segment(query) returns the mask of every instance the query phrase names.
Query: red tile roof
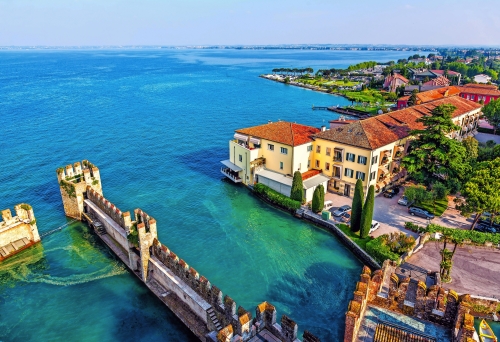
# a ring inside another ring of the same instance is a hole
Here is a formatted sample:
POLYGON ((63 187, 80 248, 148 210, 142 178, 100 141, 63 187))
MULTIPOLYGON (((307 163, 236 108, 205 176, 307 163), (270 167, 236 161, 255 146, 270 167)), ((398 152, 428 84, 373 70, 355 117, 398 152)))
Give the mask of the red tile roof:
POLYGON ((500 96, 500 91, 497 87, 493 85, 475 84, 468 84, 461 87, 460 86, 461 93, 472 94, 483 95, 496 96, 500 96))
POLYGON ((434 86, 449 86, 450 84, 450 82, 446 77, 442 76, 438 76, 438 77, 427 82, 423 83, 423 85, 434 86))
POLYGON ((364 120, 316 134, 317 138, 328 140, 372 150, 386 145, 408 136, 410 130, 421 129, 425 128, 423 124, 417 120, 425 115, 431 115, 431 111, 438 106, 444 104, 452 104, 457 108, 453 114, 453 118, 477 109, 481 108, 480 104, 467 100, 455 95, 450 97, 443 98, 422 104, 380 115, 364 120))
POLYGON ((428 102, 431 101, 438 99, 455 95, 460 94, 460 90, 458 87, 452 86, 448 86, 450 87, 445 87, 431 90, 419 93, 417 95, 418 100, 422 103, 428 102))
POLYGON ((243 134, 280 143, 291 146, 297 146, 313 141, 312 136, 320 131, 320 129, 314 127, 283 121, 282 121, 246 128, 236 130, 237 133, 243 134))
MULTIPOLYGON (((439 75, 444 75, 444 70, 429 70, 432 72, 439 75)), ((459 73, 454 71, 448 70, 448 75, 455 76, 462 75, 459 73)))
POLYGON ((305 180, 313 177, 321 173, 321 171, 319 170, 310 170, 303 173, 302 174, 302 180, 305 180))

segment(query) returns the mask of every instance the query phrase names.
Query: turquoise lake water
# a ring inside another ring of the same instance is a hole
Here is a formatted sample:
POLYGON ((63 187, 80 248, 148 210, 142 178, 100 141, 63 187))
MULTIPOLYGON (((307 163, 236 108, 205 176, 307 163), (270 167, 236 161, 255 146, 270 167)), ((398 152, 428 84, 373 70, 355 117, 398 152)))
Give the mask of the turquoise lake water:
MULTIPOLYGON (((349 103, 345 99, 264 80, 256 76, 277 67, 342 67, 365 60, 395 60, 409 56, 414 52, 188 50, 30 51, 0 52, 0 150, 2 154, 0 173, 0 209, 12 207, 24 201, 33 205, 40 233, 48 231, 69 222, 64 216, 55 171, 57 167, 87 158, 100 168, 104 195, 124 212, 139 207, 157 219, 160 240, 239 304, 253 313, 257 304, 267 299, 277 307, 278 315, 287 314, 299 324, 299 331, 309 330, 325 341, 336 341, 343 337, 344 314, 363 265, 336 238, 312 226, 274 209, 256 199, 244 188, 222 180, 219 161, 227 158, 228 142, 235 129, 281 119, 319 126, 336 117, 332 112, 311 110, 311 106, 342 105, 349 103)), ((191 341, 194 336, 131 275, 81 223, 72 223, 67 228, 43 239, 41 244, 0 265, 0 341, 191 341)))

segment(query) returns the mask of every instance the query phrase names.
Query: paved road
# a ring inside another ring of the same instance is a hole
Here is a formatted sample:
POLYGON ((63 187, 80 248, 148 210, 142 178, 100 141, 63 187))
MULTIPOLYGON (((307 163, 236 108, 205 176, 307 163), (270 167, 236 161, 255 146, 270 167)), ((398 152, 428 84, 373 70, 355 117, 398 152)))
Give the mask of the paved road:
MULTIPOLYGON (((450 284, 444 284, 444 288, 449 288, 454 290, 461 294, 465 293, 490 297, 495 296, 500 300, 500 250, 495 248, 491 248, 468 246, 458 247, 453 259, 453 265, 451 273, 452 281, 450 284)), ((417 253, 412 255, 407 262, 431 271, 439 271, 440 256, 439 251, 443 248, 443 243, 429 242, 417 253)), ((452 250, 453 245, 447 247, 452 250)))
MULTIPOLYGON (((398 199, 404 191, 402 186, 400 194, 390 199, 380 195, 375 198, 374 215, 373 219, 380 223, 380 228, 370 235, 376 237, 393 232, 400 232, 417 237, 418 234, 405 229, 404 222, 412 222, 423 226, 428 224, 427 220, 419 217, 412 216, 408 214, 407 207, 397 204, 398 199)), ((453 209, 454 204, 450 196, 449 207, 441 217, 437 217, 430 222, 448 227, 464 229, 469 229, 473 219, 462 217, 457 210, 453 209)), ((340 196, 332 193, 327 193, 324 199, 333 201, 335 209, 343 205, 352 205, 352 199, 344 196, 340 196)))

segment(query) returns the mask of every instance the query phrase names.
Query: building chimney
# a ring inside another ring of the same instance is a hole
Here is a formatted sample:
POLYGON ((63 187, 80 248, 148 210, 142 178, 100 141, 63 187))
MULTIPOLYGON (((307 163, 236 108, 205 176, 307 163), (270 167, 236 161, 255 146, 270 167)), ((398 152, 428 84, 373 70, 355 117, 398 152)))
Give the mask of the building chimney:
POLYGON ((321 132, 327 131, 326 130, 326 126, 321 126, 321 132))

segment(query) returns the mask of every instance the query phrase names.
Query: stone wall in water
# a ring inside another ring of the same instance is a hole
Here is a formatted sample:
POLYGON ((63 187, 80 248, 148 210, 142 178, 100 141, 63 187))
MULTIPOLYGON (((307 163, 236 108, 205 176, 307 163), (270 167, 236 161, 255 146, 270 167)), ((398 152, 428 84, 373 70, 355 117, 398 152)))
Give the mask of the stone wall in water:
MULTIPOLYGON (((282 342, 297 342, 298 325, 284 314, 277 323, 275 306, 267 302, 260 303, 255 310, 255 318, 252 313, 240 306, 229 296, 224 294, 205 277, 201 275, 165 245, 158 240, 156 220, 140 209, 134 209, 134 221, 131 220, 130 212, 123 212, 112 203, 102 196, 102 189, 88 184, 82 198, 85 205, 78 214, 72 213, 74 217, 83 217, 90 220, 89 224, 95 228, 103 226, 107 234, 100 237, 117 252, 108 241, 110 236, 129 256, 122 259, 131 270, 191 329, 201 340, 230 342, 235 341, 247 341, 266 329, 282 342), (208 333, 201 337, 197 324, 204 324, 208 333), (176 297, 168 302, 161 297, 176 297), (188 310, 191 314, 183 314, 181 310, 188 310), (158 294, 158 287, 162 290, 158 294), (180 303, 182 308, 178 305, 173 303, 180 303)), ((67 185, 60 183, 72 169, 58 171, 63 202, 70 197, 65 189, 67 185)), ((303 342, 317 342, 320 340, 306 330, 303 336, 303 342)), ((73 197, 71 200, 76 203, 73 197)))

